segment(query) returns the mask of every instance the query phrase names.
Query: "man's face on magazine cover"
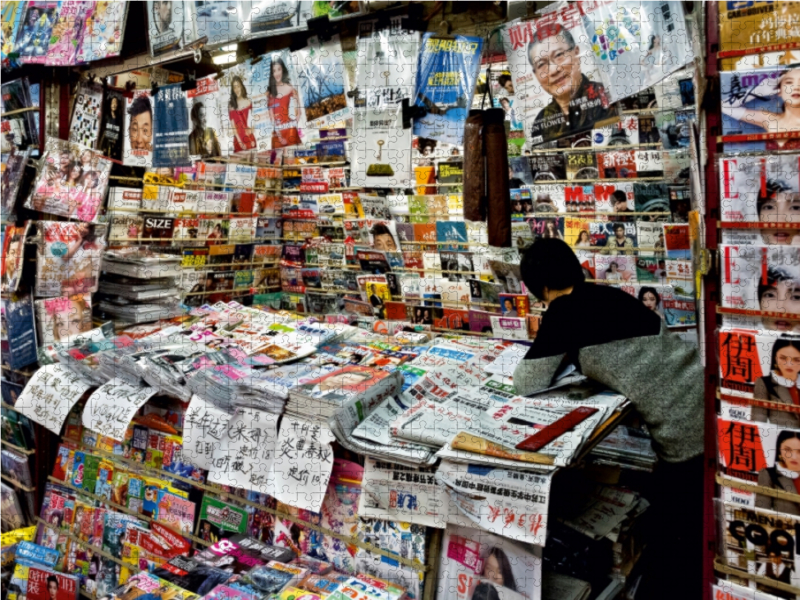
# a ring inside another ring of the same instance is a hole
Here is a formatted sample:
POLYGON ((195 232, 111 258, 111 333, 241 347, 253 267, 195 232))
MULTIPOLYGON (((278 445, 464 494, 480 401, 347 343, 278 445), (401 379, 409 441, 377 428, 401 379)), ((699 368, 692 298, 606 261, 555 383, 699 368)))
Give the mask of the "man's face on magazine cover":
POLYGON ((571 48, 563 35, 556 35, 545 39, 531 47, 529 58, 537 79, 547 93, 554 97, 568 96, 579 87, 581 79, 579 48, 575 46, 571 48))

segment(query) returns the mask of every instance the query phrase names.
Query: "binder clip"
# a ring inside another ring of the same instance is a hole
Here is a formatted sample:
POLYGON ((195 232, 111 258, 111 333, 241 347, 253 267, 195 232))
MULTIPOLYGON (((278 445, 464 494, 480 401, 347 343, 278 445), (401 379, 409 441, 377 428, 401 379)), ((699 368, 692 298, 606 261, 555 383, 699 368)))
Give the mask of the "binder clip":
POLYGON ((409 99, 406 98, 402 100, 402 117, 403 129, 409 129, 412 125, 412 120, 424 117, 429 112, 423 107, 411 105, 409 99))
POLYGON ((151 98, 155 98, 158 92, 159 88, 158 84, 154 81, 151 81, 151 98))
POLYGON ((196 89, 197 85, 196 78, 196 71, 187 71, 185 79, 181 84, 181 90, 185 92, 196 89))

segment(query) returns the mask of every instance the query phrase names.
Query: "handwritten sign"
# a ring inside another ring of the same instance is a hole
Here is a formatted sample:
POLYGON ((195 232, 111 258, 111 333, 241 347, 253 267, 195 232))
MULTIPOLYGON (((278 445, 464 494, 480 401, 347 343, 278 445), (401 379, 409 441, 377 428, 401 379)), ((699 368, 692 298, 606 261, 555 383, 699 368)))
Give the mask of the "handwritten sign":
POLYGON ((202 469, 208 470, 212 469, 212 460, 214 452, 219 450, 224 436, 227 432, 228 425, 233 415, 219 408, 197 395, 193 395, 187 411, 184 424, 182 457, 188 462, 202 469))
POLYGON ((128 427, 137 411, 155 394, 157 390, 148 386, 132 385, 119 378, 114 378, 97 389, 88 399, 82 417, 83 425, 91 430, 121 442, 125 441, 125 434, 128 427))
POLYGON ((46 365, 34 373, 26 387, 20 395, 15 406, 18 411, 58 435, 70 411, 80 398, 91 386, 76 373, 60 364, 46 365))
POLYGON ((250 408, 238 408, 235 414, 229 421, 219 446, 212 455, 208 478, 209 482, 239 487, 272 495, 274 490, 270 477, 273 463, 277 432, 278 415, 250 408))
POLYGON ((286 416, 281 425, 273 468, 274 491, 268 492, 281 502, 298 508, 319 512, 321 508, 333 466, 333 452, 329 444, 334 440, 334 436, 327 426, 286 416))

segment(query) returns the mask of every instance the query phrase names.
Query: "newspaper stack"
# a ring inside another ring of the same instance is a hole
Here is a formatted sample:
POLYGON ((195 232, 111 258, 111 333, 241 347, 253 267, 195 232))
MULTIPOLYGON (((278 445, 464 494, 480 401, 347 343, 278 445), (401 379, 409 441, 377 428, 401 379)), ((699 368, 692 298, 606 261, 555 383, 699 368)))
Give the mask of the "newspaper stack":
POLYGON ((637 430, 632 430, 625 426, 619 426, 592 450, 589 457, 597 464, 649 472, 653 471, 657 462, 657 456, 651 445, 652 440, 637 430))
POLYGON ((187 390, 190 397, 193 392, 208 400, 221 409, 232 414, 237 407, 253 408, 281 415, 290 390, 285 386, 271 380, 261 371, 242 364, 223 364, 202 368, 188 378, 187 390))
POLYGON ((132 246, 128 247, 107 250, 103 257, 102 270, 107 273, 142 279, 152 279, 170 277, 181 277, 181 256, 155 252, 147 246, 132 246))

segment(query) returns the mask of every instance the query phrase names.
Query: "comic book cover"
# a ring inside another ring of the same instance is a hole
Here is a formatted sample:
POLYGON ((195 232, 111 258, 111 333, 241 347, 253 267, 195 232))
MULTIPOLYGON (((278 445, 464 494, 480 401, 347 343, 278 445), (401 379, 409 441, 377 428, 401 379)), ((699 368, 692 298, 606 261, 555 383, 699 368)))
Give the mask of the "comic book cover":
POLYGON ((77 57, 77 62, 82 63, 118 56, 121 50, 124 37, 125 25, 128 10, 129 2, 125 0, 99 0, 94 2, 87 19, 82 42, 77 57))
POLYGON ((57 21, 61 2, 49 0, 37 0, 26 3, 20 22, 17 28, 17 35, 14 50, 19 56, 20 62, 31 64, 44 64, 47 58, 47 54, 53 35, 53 28, 57 21))
POLYGON ((108 188, 111 166, 111 162, 98 152, 79 144, 52 138, 48 138, 45 146, 44 163, 35 182, 33 191, 25 203, 26 208, 72 218, 91 223, 96 222, 108 188))
POLYGON ((79 50, 83 41, 87 20, 94 3, 86 0, 75 0, 70 2, 61 2, 58 19, 53 27, 49 46, 46 55, 45 64, 52 66, 67 66, 76 64, 79 50))

